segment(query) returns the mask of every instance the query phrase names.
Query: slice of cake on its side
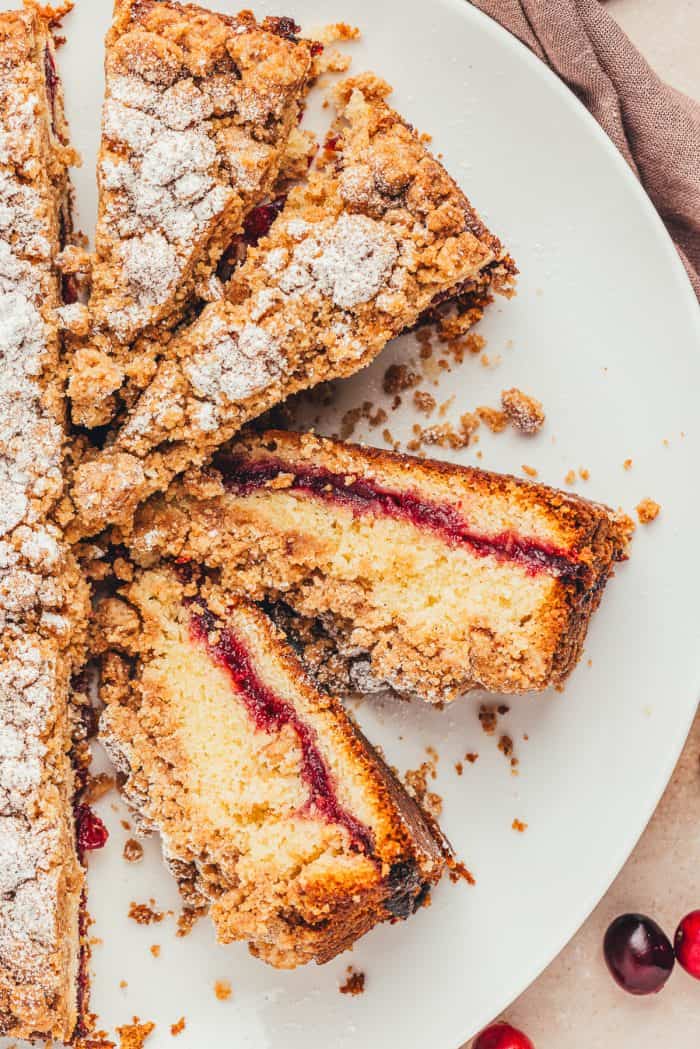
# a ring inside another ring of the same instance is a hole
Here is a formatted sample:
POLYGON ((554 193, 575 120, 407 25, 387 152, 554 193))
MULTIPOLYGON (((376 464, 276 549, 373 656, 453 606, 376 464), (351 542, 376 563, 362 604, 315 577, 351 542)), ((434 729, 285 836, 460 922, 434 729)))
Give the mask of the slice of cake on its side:
POLYGON ((624 559, 632 522, 606 507, 538 484, 473 469, 334 442, 310 435, 272 432, 243 438, 204 471, 193 470, 139 510, 130 542, 133 555, 142 565, 164 555, 217 569, 223 586, 243 591, 254 600, 281 601, 303 617, 317 621, 335 642, 340 654, 358 664, 364 689, 369 678, 433 701, 450 700, 471 687, 518 694, 562 683, 579 659, 590 616, 597 606, 615 562, 624 559))
POLYGON ((75 157, 69 146, 48 14, 34 4, 22 11, 0 14, 0 629, 0 1036, 68 1041, 81 1032, 87 1009, 87 952, 82 899, 84 874, 77 855, 74 824, 76 779, 72 765, 73 717, 69 696, 72 676, 82 664, 88 605, 86 586, 50 515, 62 488, 64 378, 58 333, 61 283, 54 262, 70 227, 68 166, 75 157))
POLYGON ((193 463, 201 463, 246 422, 298 391, 330 379, 350 375, 371 362, 388 340, 414 325, 431 304, 465 288, 467 282, 489 282, 494 289, 509 293, 515 268, 498 240, 486 229, 458 187, 412 129, 384 101, 389 87, 370 74, 340 83, 335 92, 340 114, 321 158, 306 184, 293 188, 279 217, 233 278, 225 300, 207 306, 197 321, 178 335, 152 381, 108 446, 77 469, 72 495, 78 520, 72 528, 77 535, 95 534, 110 522, 127 525, 139 500, 164 487, 174 475, 193 463))
POLYGON ((166 567, 138 574, 118 598, 106 598, 97 613, 95 645, 110 649, 103 657, 101 737, 123 777, 124 793, 146 827, 160 831, 165 857, 190 905, 208 907, 220 941, 248 940, 253 953, 276 967, 291 968, 310 961, 327 962, 379 922, 406 917, 418 909, 445 869, 448 849, 439 834, 361 734, 337 700, 313 688, 297 658, 268 618, 256 606, 188 573, 181 574, 166 567))
MULTIPOLYGON (((220 293, 209 288, 219 260, 239 230, 248 211, 265 198, 275 184, 290 136, 299 119, 312 61, 312 43, 298 39, 291 19, 268 18, 259 26, 249 11, 233 17, 168 0, 117 0, 106 44, 106 95, 98 170, 100 191, 88 339, 75 355, 70 387, 74 422, 92 427, 107 423, 114 415, 125 374, 140 387, 148 381, 163 344, 196 297, 207 298, 220 293)), ((83 333, 84 316, 76 315, 76 336, 83 333)))

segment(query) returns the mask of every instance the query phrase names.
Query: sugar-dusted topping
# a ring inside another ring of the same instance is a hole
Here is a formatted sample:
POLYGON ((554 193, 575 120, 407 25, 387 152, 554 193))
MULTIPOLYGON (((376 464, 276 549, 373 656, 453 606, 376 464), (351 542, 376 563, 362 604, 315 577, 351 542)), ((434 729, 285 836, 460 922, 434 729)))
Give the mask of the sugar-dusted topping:
MULTIPOLYGON (((218 405, 224 401, 235 402, 240 401, 269 385, 282 374, 284 362, 275 339, 262 327, 252 324, 245 324, 239 332, 231 332, 216 318, 207 334, 206 349, 195 355, 187 365, 188 378, 196 395, 204 400, 218 405)), ((206 429, 214 422, 210 412, 199 407, 199 420, 205 422, 206 429)))
POLYGON ((370 300, 378 293, 399 254, 396 240, 388 228, 375 220, 364 215, 343 213, 330 229, 321 231, 317 236, 311 233, 295 247, 290 263, 279 278, 279 286, 283 292, 305 296, 316 291, 330 299, 340 309, 350 309, 370 300))
POLYGON ((52 260, 59 248, 60 212, 64 205, 66 150, 55 151, 52 124, 60 114, 48 112, 44 80, 51 57, 38 8, 0 16, 3 26, 19 19, 21 32, 0 33, 0 243, 0 652, 0 1006, 2 1031, 19 1036, 49 1035, 69 1039, 74 1025, 80 874, 71 840, 73 777, 68 758, 68 682, 79 646, 78 625, 84 610, 82 589, 58 528, 47 522, 62 488, 61 463, 64 438, 61 415, 62 379, 58 365, 59 279, 52 260), (22 57, 13 50, 12 40, 24 49, 22 57))
POLYGON ((310 61, 309 50, 275 36, 247 19, 241 30, 213 14, 190 17, 185 9, 163 3, 161 12, 132 12, 132 23, 113 33, 107 56, 107 95, 103 112, 103 137, 99 168, 101 194, 92 305, 97 328, 128 344, 149 324, 162 322, 171 327, 191 291, 215 268, 216 260, 241 221, 245 207, 257 201, 273 177, 281 155, 280 148, 293 126, 310 61))

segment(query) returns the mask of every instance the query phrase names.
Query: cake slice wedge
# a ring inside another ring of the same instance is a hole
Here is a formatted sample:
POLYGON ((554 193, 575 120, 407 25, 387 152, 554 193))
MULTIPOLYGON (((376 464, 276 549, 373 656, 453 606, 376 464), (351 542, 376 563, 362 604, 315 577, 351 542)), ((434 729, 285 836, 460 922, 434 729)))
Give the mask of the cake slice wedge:
POLYGON ((70 231, 70 186, 67 167, 77 159, 69 144, 51 29, 51 11, 36 4, 26 4, 25 9, 0 15, 0 1036, 67 1042, 85 1030, 88 1006, 87 945, 84 903, 84 875, 76 833, 74 805, 79 782, 74 765, 80 756, 74 746, 76 720, 70 685, 83 661, 89 596, 73 557, 51 517, 61 493, 64 444, 65 376, 59 333, 61 282, 54 260, 70 231))
POLYGON ((439 834, 363 736, 337 700, 315 688, 283 636, 257 607, 192 571, 180 572, 166 566, 137 574, 117 597, 107 598, 97 612, 96 646, 103 649, 101 695, 105 705, 100 735, 121 774, 124 793, 144 827, 160 832, 164 855, 188 904, 209 909, 220 942, 248 940, 252 952, 275 967, 290 968, 312 961, 327 962, 379 922, 407 917, 422 905, 446 866, 447 847, 439 834))
POLYGON ((277 220, 232 278, 225 300, 208 305, 194 324, 177 335, 150 384, 104 449, 85 460, 76 471, 72 494, 76 518, 71 534, 95 534, 111 522, 127 525, 138 502, 168 484, 172 477, 193 463, 202 463, 245 423, 296 392, 330 379, 347 376, 368 365, 391 338, 414 325, 431 305, 454 294, 467 294, 468 285, 511 293, 514 265, 497 238, 487 230, 459 188, 413 130, 386 102, 389 86, 368 74, 342 82, 335 90, 339 116, 310 179, 292 190, 277 220))
POLYGON ((130 542, 133 557, 142 565, 164 556, 216 569, 224 586, 244 592, 254 600, 279 602, 319 627, 321 635, 331 639, 364 691, 372 681, 436 702, 448 701, 473 687, 508 693, 536 691, 562 683, 579 659, 588 624, 616 562, 625 558, 632 522, 609 508, 541 485, 461 466, 344 444, 308 434, 272 432, 242 437, 203 471, 193 470, 139 510, 130 542))
POLYGON ((220 258, 242 226, 247 213, 271 193, 290 137, 299 120, 311 70, 312 44, 297 37, 292 19, 268 18, 258 25, 250 11, 230 16, 172 0, 116 0, 113 23, 106 40, 106 90, 99 161, 99 209, 90 303, 90 333, 75 355, 70 386, 74 422, 92 427, 109 422, 120 402, 118 395, 126 376, 143 386, 171 332, 197 298, 206 298, 220 258))

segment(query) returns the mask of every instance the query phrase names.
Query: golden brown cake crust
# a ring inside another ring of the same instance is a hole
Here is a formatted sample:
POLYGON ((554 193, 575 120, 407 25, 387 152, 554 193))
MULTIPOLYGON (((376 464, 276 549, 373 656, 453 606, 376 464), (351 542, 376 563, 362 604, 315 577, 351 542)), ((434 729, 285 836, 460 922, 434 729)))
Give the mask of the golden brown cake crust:
POLYGON ((362 688, 380 681, 439 702, 476 686, 509 693, 538 690, 563 682, 579 658, 587 627, 615 562, 625 558, 631 522, 603 506, 516 478, 293 433, 274 432, 243 437, 209 469, 190 472, 162 497, 155 497, 138 512, 133 536, 127 537, 134 557, 143 564, 166 555, 215 568, 225 585, 243 590, 256 600, 282 601, 303 618, 319 621, 322 637, 334 639, 340 655, 364 667, 362 688), (310 494, 303 484, 310 468, 344 480, 351 503, 343 505, 343 491, 324 498, 325 475, 310 494), (416 500, 424 521, 437 520, 437 526, 421 526, 390 509, 404 495, 416 500), (369 483, 391 494, 389 514, 377 508, 363 490, 369 483), (270 461, 263 486, 246 487, 246 468, 270 461), (445 528, 456 528, 468 538, 458 542, 445 528), (242 483, 234 480, 243 462, 242 483))
POLYGON ((139 573, 117 598, 107 599, 99 609, 95 630, 97 648, 104 650, 101 693, 106 705, 100 734, 122 773, 125 795, 146 825, 160 830, 166 858, 189 904, 208 907, 220 940, 249 939, 252 952, 279 968, 329 960, 380 921, 406 916, 419 906, 444 869, 446 845, 336 700, 315 690, 282 635, 259 609, 202 578, 185 581, 168 568, 139 573), (235 655, 248 677, 242 686, 224 676, 209 643, 235 655), (272 723, 255 719, 271 700, 254 691, 258 681, 280 701, 272 723), (200 719, 215 713, 225 757, 200 719), (226 816, 222 816, 216 781, 230 783, 241 777, 225 796, 226 816), (204 616, 208 641, 192 631, 204 616))
POLYGON ((347 376, 368 364, 390 339, 414 324, 434 302, 487 278, 493 287, 507 292, 513 281, 513 265, 497 238, 488 232, 467 199, 415 132, 387 104, 388 85, 369 74, 346 81, 336 89, 338 116, 322 155, 308 181, 292 190, 277 221, 235 274, 224 299, 206 307, 200 317, 171 344, 154 377, 106 448, 79 466, 72 491, 75 535, 95 534, 110 522, 127 525, 137 503, 191 464, 202 462, 245 423, 296 391, 335 377, 347 376))
POLYGON ((276 180, 290 136, 297 123, 311 68, 311 44, 295 37, 279 35, 279 19, 267 19, 259 26, 249 11, 232 16, 213 13, 195 5, 159 0, 117 0, 106 42, 106 95, 98 170, 100 194, 89 315, 89 340, 83 339, 85 316, 75 317, 76 352, 69 389, 74 422, 92 427, 107 423, 114 413, 126 378, 140 387, 148 381, 171 332, 196 299, 217 296, 216 264, 242 226, 247 212, 267 196, 276 180))
POLYGON ((79 1017, 79 997, 88 1006, 80 988, 82 868, 77 859, 73 819, 75 781, 69 753, 74 732, 69 698, 72 675, 82 664, 88 606, 87 590, 74 561, 51 517, 61 492, 64 443, 64 372, 58 328, 61 286, 54 259, 70 229, 68 166, 72 161, 50 29, 52 12, 31 3, 22 11, 0 15, 0 316, 0 627, 0 856, 0 1033, 19 1038, 71 1039, 79 1017))

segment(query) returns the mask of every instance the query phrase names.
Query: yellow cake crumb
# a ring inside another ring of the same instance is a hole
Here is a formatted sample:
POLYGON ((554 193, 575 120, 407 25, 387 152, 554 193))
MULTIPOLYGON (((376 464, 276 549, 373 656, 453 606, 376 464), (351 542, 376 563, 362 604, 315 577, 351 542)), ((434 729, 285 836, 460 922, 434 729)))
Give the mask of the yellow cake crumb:
POLYGON ((656 519, 660 512, 661 506, 657 502, 650 498, 644 498, 637 504, 636 509, 639 521, 643 525, 650 523, 656 519))

